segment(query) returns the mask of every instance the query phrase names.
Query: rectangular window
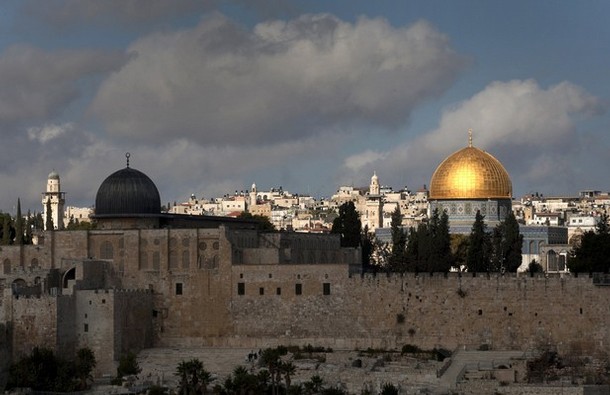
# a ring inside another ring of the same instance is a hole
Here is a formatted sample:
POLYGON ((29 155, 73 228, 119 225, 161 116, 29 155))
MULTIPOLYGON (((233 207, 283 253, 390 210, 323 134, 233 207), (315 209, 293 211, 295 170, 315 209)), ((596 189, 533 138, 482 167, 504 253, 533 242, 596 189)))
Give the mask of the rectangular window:
POLYGON ((323 283, 323 295, 330 295, 330 283, 323 283))
POLYGON ((182 295, 183 293, 183 284, 181 283, 176 283, 175 288, 175 294, 178 295, 182 295))
POLYGON ((260 287, 259 290, 259 295, 264 295, 264 287, 260 287))
POLYGON ((84 332, 88 332, 88 324, 84 324, 84 332))
POLYGON ((237 284, 238 286, 237 291, 238 295, 245 295, 245 283, 241 282, 237 284))
POLYGON ((295 294, 297 295, 301 295, 302 293, 302 284, 295 284, 295 294))
POLYGON ((279 286, 276 290, 276 295, 281 295, 281 289, 279 286))

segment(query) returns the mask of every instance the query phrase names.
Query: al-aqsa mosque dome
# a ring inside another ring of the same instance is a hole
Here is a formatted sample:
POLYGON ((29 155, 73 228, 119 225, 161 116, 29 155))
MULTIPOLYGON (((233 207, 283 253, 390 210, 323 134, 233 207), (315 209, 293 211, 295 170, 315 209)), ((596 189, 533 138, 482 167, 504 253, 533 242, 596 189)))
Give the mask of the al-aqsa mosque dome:
POLYGON ((161 214, 161 201, 159 192, 153 181, 145 174, 138 170, 129 167, 129 155, 126 155, 127 159, 127 166, 124 168, 113 173, 104 180, 97 191, 95 202, 95 215, 93 216, 98 222, 111 219, 122 219, 123 223, 125 218, 144 218, 148 217, 155 218, 161 214))
POLYGON ((493 226, 503 220, 511 209, 512 185, 508 172, 498 160, 490 154, 472 145, 472 134, 469 130, 469 145, 446 158, 437 168, 433 174, 430 183, 430 194, 429 199, 431 212, 435 209, 446 210, 448 214, 452 233, 469 233, 478 210, 485 216, 485 221, 488 225, 493 226))

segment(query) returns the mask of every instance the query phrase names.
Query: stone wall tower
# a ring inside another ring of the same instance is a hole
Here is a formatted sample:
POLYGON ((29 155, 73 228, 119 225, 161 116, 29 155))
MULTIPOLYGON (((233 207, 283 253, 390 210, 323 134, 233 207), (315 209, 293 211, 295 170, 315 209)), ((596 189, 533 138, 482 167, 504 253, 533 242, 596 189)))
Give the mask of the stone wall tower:
POLYGON ((54 169, 48 176, 46 192, 42 192, 43 217, 45 229, 46 230, 47 207, 47 203, 50 202, 51 216, 53 223, 55 229, 63 229, 64 227, 65 192, 61 192, 60 179, 59 175, 54 169))

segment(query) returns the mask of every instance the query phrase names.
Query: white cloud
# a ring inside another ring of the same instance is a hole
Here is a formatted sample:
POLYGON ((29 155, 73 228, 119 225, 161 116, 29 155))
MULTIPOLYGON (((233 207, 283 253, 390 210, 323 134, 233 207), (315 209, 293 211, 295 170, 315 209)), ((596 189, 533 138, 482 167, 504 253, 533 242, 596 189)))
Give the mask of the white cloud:
POLYGON ((54 124, 48 124, 41 127, 32 127, 28 128, 27 133, 29 141, 36 141, 42 144, 44 144, 51 140, 55 139, 74 129, 74 124, 69 122, 60 125, 54 124))
POLYGON ((369 165, 378 161, 385 159, 388 153, 383 153, 371 150, 367 150, 350 156, 344 159, 344 164, 350 171, 358 172, 369 165))
POLYGON ((414 108, 422 102, 441 93, 450 86, 466 62, 451 49, 448 38, 423 21, 406 28, 395 28, 383 19, 360 19, 354 23, 344 22, 330 15, 305 15, 290 21, 274 21, 258 24, 250 31, 215 13, 191 29, 149 35, 133 43, 128 50, 135 55, 127 65, 103 82, 90 110, 104 122, 110 134, 140 140, 166 141, 178 137, 187 138, 205 144, 254 144, 289 140, 315 134, 337 125, 374 124, 391 129, 406 122, 414 108))
MULTIPOLYGON (((493 82, 480 92, 443 112, 438 127, 411 141, 407 141, 385 153, 378 153, 379 159, 369 164, 377 169, 381 178, 390 179, 391 183, 403 185, 405 174, 416 180, 429 180, 435 168, 447 156, 468 144, 468 128, 474 129, 474 145, 488 151, 501 160, 513 178, 513 183, 523 187, 536 189, 554 184, 564 186, 574 174, 574 166, 569 165, 581 151, 576 125, 578 119, 603 112, 604 108, 600 100, 572 83, 563 82, 545 89, 532 80, 516 80, 507 82, 493 82)), ((343 164, 347 175, 355 168, 348 158, 343 164)))

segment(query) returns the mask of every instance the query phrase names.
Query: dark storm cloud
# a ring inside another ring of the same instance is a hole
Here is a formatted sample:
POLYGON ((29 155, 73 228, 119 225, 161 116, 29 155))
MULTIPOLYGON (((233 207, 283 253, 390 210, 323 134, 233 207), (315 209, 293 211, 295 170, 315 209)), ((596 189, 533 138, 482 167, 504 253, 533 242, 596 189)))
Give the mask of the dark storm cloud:
POLYGON ((25 120, 30 121, 54 117, 64 110, 66 106, 79 97, 80 93, 78 82, 83 78, 114 70, 122 65, 126 61, 126 56, 119 52, 115 52, 91 50, 68 50, 48 51, 26 45, 18 45, 7 48, 0 56, 0 110, 0 124, 9 124, 25 120))
POLYGON ((127 51, 135 55, 127 65, 104 81, 90 109, 105 125, 110 134, 145 141, 165 141, 180 137, 206 144, 248 144, 302 138, 333 126, 366 123, 393 128, 406 122, 414 108, 423 101, 441 93, 450 86, 466 62, 451 49, 447 38, 424 21, 407 28, 394 28, 386 20, 363 18, 352 24, 328 15, 305 15, 290 21, 274 21, 258 24, 250 31, 218 14, 213 14, 193 29, 152 34, 133 43, 127 51))
POLYGON ((22 11, 28 18, 35 18, 56 29, 62 29, 97 24, 106 26, 119 25, 130 28, 136 25, 147 24, 166 21, 172 18, 205 11, 214 7, 220 2, 215 0, 104 0, 100 1, 82 0, 26 0, 22 7, 22 11))

